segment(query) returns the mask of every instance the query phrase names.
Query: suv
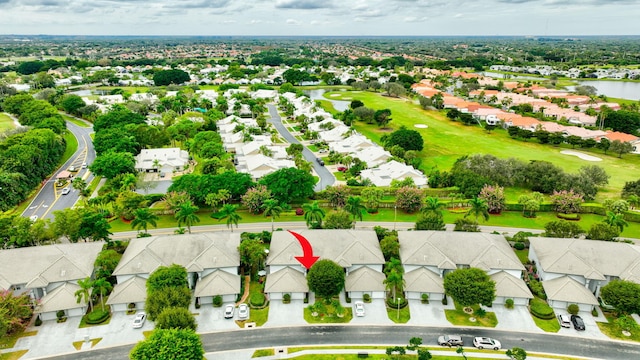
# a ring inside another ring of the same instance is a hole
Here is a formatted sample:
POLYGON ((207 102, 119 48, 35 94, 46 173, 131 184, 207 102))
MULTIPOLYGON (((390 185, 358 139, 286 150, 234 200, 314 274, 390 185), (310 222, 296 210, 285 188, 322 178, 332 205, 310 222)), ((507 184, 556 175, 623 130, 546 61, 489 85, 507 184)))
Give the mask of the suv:
POLYGON ((584 331, 585 329, 585 325, 581 317, 577 315, 571 315, 571 321, 574 327, 574 329, 581 331, 584 331))
POLYGON ((463 341, 461 337, 460 336, 452 335, 442 335, 444 336, 439 336, 438 340, 438 344, 442 346, 463 346, 463 341))
POLYGON ((558 317, 558 320, 561 326, 562 327, 567 328, 571 328, 571 322, 569 316, 561 314, 560 314, 556 317, 558 317))
POLYGON ((498 341, 494 339, 483 337, 475 337, 473 341, 473 345, 477 348, 481 350, 485 348, 489 349, 498 350, 501 348, 501 343, 498 341))

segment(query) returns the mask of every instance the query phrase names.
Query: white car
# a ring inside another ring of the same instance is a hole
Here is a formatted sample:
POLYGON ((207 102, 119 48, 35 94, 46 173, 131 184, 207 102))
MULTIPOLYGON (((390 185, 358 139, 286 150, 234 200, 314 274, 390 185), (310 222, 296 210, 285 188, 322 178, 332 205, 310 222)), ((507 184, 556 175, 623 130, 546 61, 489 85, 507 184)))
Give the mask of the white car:
POLYGON ((81 166, 81 168, 85 169, 86 167, 87 169, 88 164, 85 162, 83 162, 81 166))
POLYGON ((247 304, 243 303, 239 305, 238 310, 238 318, 241 319, 245 319, 249 318, 249 308, 247 304))
POLYGON ((32 215, 31 217, 30 215, 30 220, 33 222, 37 221, 38 217, 38 215, 32 215))
POLYGON ((497 340, 491 338, 483 337, 475 337, 473 341, 473 344, 476 348, 481 349, 487 348, 488 349, 499 350, 501 347, 501 343, 497 340))
POLYGON ((133 328, 142 328, 146 320, 146 313, 142 312, 139 312, 134 319, 133 324, 133 328))
POLYGON ((66 195, 70 192, 70 188, 66 187, 62 189, 61 193, 62 195, 66 195))
POLYGON ((365 312, 364 303, 362 302, 356 302, 355 305, 355 315, 359 317, 365 316, 365 312))
POLYGON ((230 304, 226 306, 224 310, 224 318, 229 319, 234 317, 235 309, 234 305, 230 304))
POLYGON ((568 315, 560 314, 559 313, 558 318, 559 322, 561 326, 562 327, 567 328, 571 328, 571 323, 570 319, 568 315))

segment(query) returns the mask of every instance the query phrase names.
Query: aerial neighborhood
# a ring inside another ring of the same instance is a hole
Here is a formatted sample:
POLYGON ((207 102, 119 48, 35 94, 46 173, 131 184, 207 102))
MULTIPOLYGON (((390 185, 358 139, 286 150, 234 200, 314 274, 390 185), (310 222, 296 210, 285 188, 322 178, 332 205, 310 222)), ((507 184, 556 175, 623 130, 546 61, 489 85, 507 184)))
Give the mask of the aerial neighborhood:
MULTIPOLYGON (((174 45, 124 38, 108 44, 84 39, 9 41, 0 37, 0 311, 0 359, 26 359, 107 351, 133 359, 166 358, 202 359, 223 350, 224 337, 259 328, 275 332, 327 324, 345 324, 354 331, 403 324, 447 331, 437 336, 407 339, 411 345, 386 348, 386 355, 414 354, 421 359, 454 346, 462 356, 469 345, 500 358, 546 352, 534 344, 510 340, 506 332, 524 332, 541 341, 559 334, 578 342, 550 358, 584 355, 575 349, 591 341, 623 341, 635 351, 640 337, 640 98, 608 96, 589 81, 638 85, 638 64, 605 65, 570 41, 542 45, 530 39, 517 39, 517 52, 506 39, 448 39, 433 41, 382 39, 297 40, 275 39, 271 45, 248 39, 208 42, 177 39, 174 45), (545 45, 575 51, 574 60, 550 61, 545 45), (213 333, 222 339, 205 349, 201 339, 213 333)), ((280 343, 260 348, 251 343, 238 358, 284 354, 280 343)), ((354 350, 361 358, 380 349, 354 350)), ((609 49, 606 42, 587 43, 609 49)))

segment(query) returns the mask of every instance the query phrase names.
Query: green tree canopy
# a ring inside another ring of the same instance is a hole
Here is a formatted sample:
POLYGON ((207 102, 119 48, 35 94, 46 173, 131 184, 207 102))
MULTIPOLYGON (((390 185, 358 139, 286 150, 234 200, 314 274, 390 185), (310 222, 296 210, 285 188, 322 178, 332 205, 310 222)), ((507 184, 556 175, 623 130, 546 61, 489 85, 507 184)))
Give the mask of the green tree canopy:
POLYGON ((399 145, 405 150, 414 150, 421 151, 424 146, 424 141, 422 137, 419 132, 415 130, 408 129, 403 126, 401 128, 395 131, 383 140, 386 148, 390 148, 395 145, 399 145))
POLYGON ((153 77, 154 82, 156 86, 164 86, 172 84, 181 84, 189 81, 190 79, 189 74, 182 70, 176 69, 172 69, 168 70, 162 70, 155 73, 153 77))
POLYGON ((108 152, 96 157, 96 158, 90 166, 90 170, 96 175, 111 179, 120 174, 129 173, 135 173, 135 161, 132 153, 126 152, 108 152))
POLYGON ((336 263, 327 259, 319 260, 309 269, 307 276, 308 285, 310 290, 315 292, 318 297, 329 298, 339 294, 344 287, 345 281, 345 276, 344 269, 336 263))
POLYGON ((167 288, 188 287, 187 272, 185 268, 180 265, 174 264, 170 266, 162 266, 156 269, 149 277, 146 284, 149 292, 153 292, 167 288))
POLYGON ((293 199, 298 199, 302 200, 311 197, 314 193, 315 178, 307 172, 296 168, 283 168, 265 176, 258 182, 264 185, 270 190, 273 197, 281 203, 291 203, 293 199))
POLYGON ((156 329, 179 329, 195 331, 197 326, 195 319, 190 310, 182 307, 167 307, 158 316, 155 321, 156 329))
POLYGON ((351 229, 353 226, 353 222, 349 213, 341 208, 337 210, 329 211, 324 219, 324 222, 322 226, 325 229, 351 229))
POLYGON ((153 360, 162 359, 185 360, 202 360, 204 355, 204 350, 199 336, 191 330, 175 329, 155 329, 147 339, 138 343, 132 350, 129 355, 132 360, 153 360))
POLYGON ((619 312, 628 314, 640 312, 640 284, 629 281, 621 280, 615 280, 602 287, 600 294, 604 302, 614 307, 619 312))
POLYGON ((444 280, 444 285, 445 293, 450 296, 460 305, 465 306, 469 306, 477 304, 491 305, 495 298, 495 282, 489 277, 485 271, 477 268, 469 268, 467 269, 458 269, 445 275, 444 280))

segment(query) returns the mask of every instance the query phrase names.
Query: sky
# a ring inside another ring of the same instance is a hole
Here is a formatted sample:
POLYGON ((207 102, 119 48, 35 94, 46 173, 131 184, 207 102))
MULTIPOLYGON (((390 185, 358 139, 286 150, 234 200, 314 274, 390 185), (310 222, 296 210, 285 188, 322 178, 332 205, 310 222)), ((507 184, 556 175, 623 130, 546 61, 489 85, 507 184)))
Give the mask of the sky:
POLYGON ((513 35, 640 35, 640 0, 365 0, 0 0, 0 34, 97 35, 193 35, 328 36, 368 36, 513 35))

